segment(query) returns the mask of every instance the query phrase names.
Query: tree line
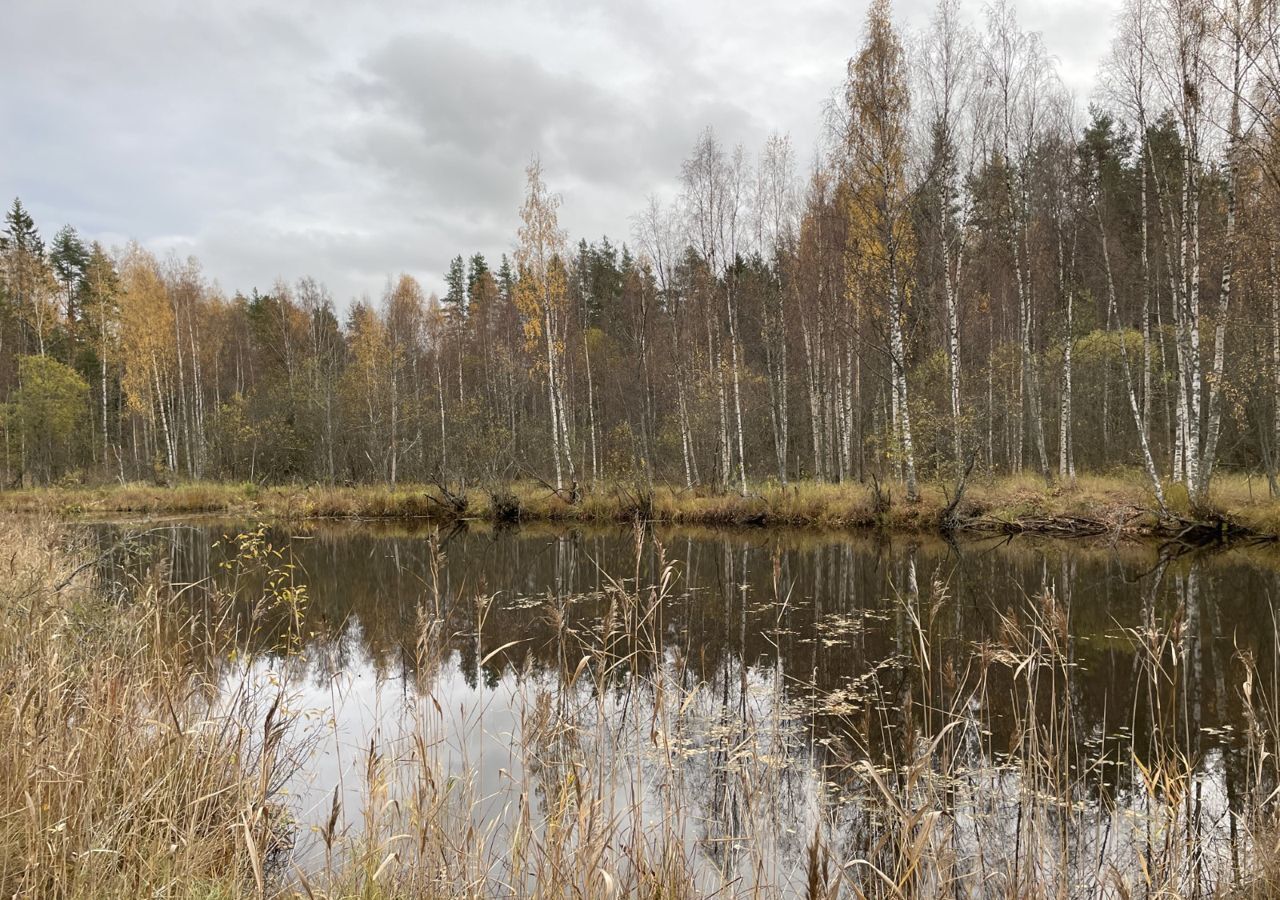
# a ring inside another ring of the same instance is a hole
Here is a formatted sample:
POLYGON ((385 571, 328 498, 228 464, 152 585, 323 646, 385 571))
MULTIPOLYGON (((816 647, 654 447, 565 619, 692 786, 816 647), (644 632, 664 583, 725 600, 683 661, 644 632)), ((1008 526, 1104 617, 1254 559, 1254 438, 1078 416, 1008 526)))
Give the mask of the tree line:
POLYGON ((560 201, 533 160, 512 255, 455 257, 439 298, 406 274, 389 281, 382 297, 340 304, 311 277, 223 297, 193 259, 160 259, 136 244, 112 251, 65 226, 47 243, 16 199, 0 236, 0 385, 5 483, 181 477, 346 482, 537 477, 564 491, 602 480, 662 481, 748 490, 752 480, 901 478, 910 497, 922 479, 954 476, 969 467, 1071 480, 1079 470, 1142 469, 1161 504, 1171 484, 1202 500, 1220 466, 1266 471, 1274 493, 1280 436, 1280 48, 1273 0, 1126 0, 1093 105, 1080 116, 1040 36, 1021 29, 1008 0, 965 22, 955 0, 941 0, 925 32, 908 36, 894 24, 888 0, 874 0, 859 47, 824 114, 821 145, 803 168, 787 136, 772 135, 758 152, 725 147, 708 128, 681 165, 679 196, 651 199, 631 220, 629 242, 570 240, 557 221, 560 201))

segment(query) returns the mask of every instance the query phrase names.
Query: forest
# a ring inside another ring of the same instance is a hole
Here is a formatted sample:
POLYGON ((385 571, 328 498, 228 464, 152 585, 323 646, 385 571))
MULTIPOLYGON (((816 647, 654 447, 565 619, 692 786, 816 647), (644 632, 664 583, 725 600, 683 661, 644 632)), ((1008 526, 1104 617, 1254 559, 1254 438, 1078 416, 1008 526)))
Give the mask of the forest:
POLYGON ((0 233, 0 385, 5 485, 192 479, 349 483, 449 480, 466 484, 533 477, 566 490, 605 481, 707 486, 746 493, 753 483, 900 478, 910 499, 924 480, 951 479, 971 465, 989 473, 1037 473, 1052 481, 1122 469, 1143 473, 1160 503, 1174 484, 1201 498, 1219 469, 1265 473, 1274 494, 1280 433, 1280 58, 1275 4, 1238 0, 1127 0, 1087 112, 1066 90, 1042 35, 1022 30, 1008 0, 970 22, 954 0, 942 0, 921 34, 899 27, 886 0, 877 0, 823 116, 822 141, 810 156, 776 133, 759 148, 728 147, 707 127, 679 167, 679 193, 618 214, 624 239, 575 239, 560 227, 556 177, 533 158, 510 253, 456 255, 439 296, 408 275, 389 277, 381 297, 339 298, 304 273, 228 297, 195 258, 159 257, 138 244, 107 248, 68 225, 47 236, 15 198, 0 233))

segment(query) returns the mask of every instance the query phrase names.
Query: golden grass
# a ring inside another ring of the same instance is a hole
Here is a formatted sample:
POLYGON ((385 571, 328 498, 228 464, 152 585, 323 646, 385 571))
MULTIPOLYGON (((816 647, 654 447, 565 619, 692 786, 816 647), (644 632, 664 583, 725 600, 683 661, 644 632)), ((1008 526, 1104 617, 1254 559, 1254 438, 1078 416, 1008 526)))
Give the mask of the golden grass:
MULTIPOLYGON (((661 485, 649 490, 626 484, 602 484, 584 491, 574 503, 537 482, 521 481, 489 490, 474 487, 457 491, 463 502, 459 508, 431 485, 273 486, 195 482, 166 487, 132 484, 79 488, 47 488, 0 493, 0 510, 68 517, 103 516, 150 516, 207 513, 289 519, 328 518, 419 518, 437 520, 468 518, 496 521, 629 522, 638 519, 679 525, 726 526, 782 526, 831 529, 882 528, 936 532, 954 486, 940 483, 922 485, 918 502, 906 503, 904 486, 895 480, 883 483, 879 502, 873 485, 854 483, 834 484, 806 481, 783 486, 771 481, 754 484, 747 494, 661 485)), ((1076 519, 1112 533, 1139 534, 1156 532, 1161 525, 1152 493, 1142 473, 1134 472, 1080 476, 1070 483, 1048 482, 1034 475, 971 478, 959 510, 962 529, 1064 530, 1076 519)), ((1265 479, 1234 474, 1218 475, 1208 504, 1193 513, 1180 486, 1167 489, 1169 511, 1187 519, 1219 516, 1260 535, 1280 535, 1280 499, 1270 497, 1265 479)))
POLYGON ((184 668, 185 642, 163 627, 158 591, 139 588, 112 601, 97 582, 84 550, 66 547, 65 535, 45 523, 0 523, 5 572, 0 581, 0 746, 0 893, 7 897, 217 897, 224 887, 264 884, 285 834, 276 790, 283 761, 281 739, 287 722, 277 705, 262 718, 235 689, 219 697, 184 668))

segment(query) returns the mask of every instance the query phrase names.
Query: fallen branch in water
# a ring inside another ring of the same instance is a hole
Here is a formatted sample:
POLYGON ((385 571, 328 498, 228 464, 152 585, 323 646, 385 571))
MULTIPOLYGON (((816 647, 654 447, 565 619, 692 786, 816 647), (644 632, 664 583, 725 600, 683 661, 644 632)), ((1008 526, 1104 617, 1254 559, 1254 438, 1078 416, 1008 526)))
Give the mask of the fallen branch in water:
POLYGON ((940 527, 945 531, 951 531, 957 529, 962 524, 957 514, 958 509, 964 495, 968 479, 976 462, 976 452, 971 449, 964 469, 961 474, 957 484, 955 494, 939 517, 940 527))

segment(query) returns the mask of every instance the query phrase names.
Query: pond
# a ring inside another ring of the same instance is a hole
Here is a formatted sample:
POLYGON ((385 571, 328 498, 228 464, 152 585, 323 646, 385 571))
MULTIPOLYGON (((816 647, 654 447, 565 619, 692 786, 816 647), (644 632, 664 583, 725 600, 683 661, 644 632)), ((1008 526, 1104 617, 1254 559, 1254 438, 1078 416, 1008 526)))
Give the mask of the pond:
MULTIPOLYGON (((607 827, 620 843, 678 855, 706 892, 731 883, 801 891, 817 865, 868 892, 968 885, 967 893, 1008 893, 1020 884, 1059 885, 1062 896, 1092 896, 1151 878, 1156 867, 1194 893, 1234 884, 1246 869, 1258 814, 1276 784, 1263 742, 1276 691, 1274 592, 1280 585, 1280 555, 1266 547, 1196 554, 1143 543, 966 540, 955 544, 924 536, 646 530, 436 529, 408 524, 318 523, 287 527, 193 520, 156 526, 101 525, 95 539, 117 548, 109 574, 163 586, 187 621, 228 636, 191 660, 227 696, 282 688, 300 751, 298 770, 284 788, 299 828, 289 867, 316 870, 365 843, 408 844, 425 819, 471 843, 486 866, 511 866, 522 833, 542 836, 573 806, 577 831, 607 827)), ((603 854, 600 870, 635 864, 603 854)))

